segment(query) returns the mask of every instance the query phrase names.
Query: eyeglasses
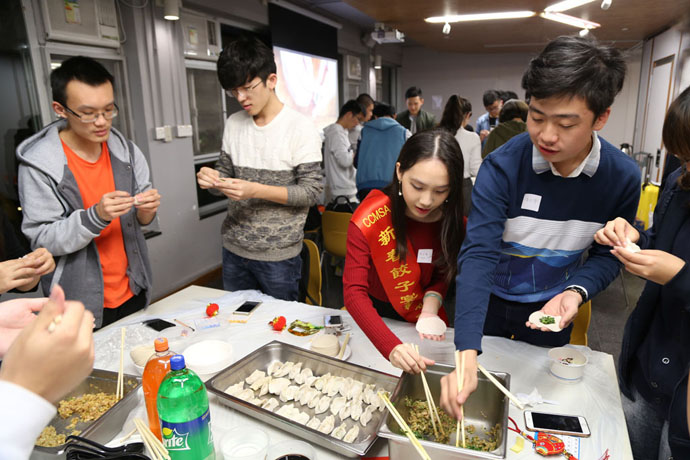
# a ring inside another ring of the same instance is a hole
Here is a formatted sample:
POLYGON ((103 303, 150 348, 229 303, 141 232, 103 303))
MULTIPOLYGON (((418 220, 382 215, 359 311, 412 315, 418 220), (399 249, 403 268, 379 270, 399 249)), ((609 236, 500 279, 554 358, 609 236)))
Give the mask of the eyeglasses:
POLYGON ((248 95, 262 83, 265 81, 261 80, 253 85, 249 87, 237 88, 230 90, 226 90, 226 93, 229 97, 237 99, 240 94, 248 95))
POLYGON ((75 112, 71 109, 65 105, 63 105, 66 111, 77 117, 83 123, 95 123, 101 115, 107 120, 111 120, 117 116, 119 112, 118 106, 113 102, 113 109, 108 109, 102 112, 98 112, 94 114, 88 114, 81 115, 75 112))

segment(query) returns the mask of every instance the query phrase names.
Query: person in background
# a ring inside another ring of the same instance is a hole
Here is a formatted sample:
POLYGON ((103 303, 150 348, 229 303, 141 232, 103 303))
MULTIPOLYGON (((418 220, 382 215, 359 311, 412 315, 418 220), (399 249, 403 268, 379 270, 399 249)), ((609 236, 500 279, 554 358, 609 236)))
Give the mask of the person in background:
POLYGON ((688 366, 690 362, 690 337, 687 326, 690 313, 690 172, 687 167, 690 157, 690 88, 684 90, 670 106, 666 115, 662 131, 662 137, 665 148, 679 159, 682 166, 671 173, 654 212, 653 226, 644 232, 638 232, 626 219, 619 217, 607 223, 605 227, 596 233, 595 240, 600 244, 613 247, 611 251, 630 273, 648 280, 638 302, 626 323, 620 357, 618 374, 623 406, 634 457, 644 459, 690 458, 690 440, 686 416, 688 366), (628 242, 636 243, 642 250, 636 253, 627 248, 628 242))
POLYGON ((373 114, 374 120, 367 122, 364 126, 355 162, 356 174, 357 196, 361 202, 372 189, 381 189, 389 184, 390 178, 394 171, 396 160, 404 143, 411 135, 409 131, 395 121, 395 110, 387 104, 377 103, 374 108, 373 114))
POLYGON ((65 302, 63 293, 59 286, 55 286, 48 301, 44 299, 18 299, 0 304, 0 315, 7 307, 16 310, 42 310, 18 335, 5 355, 0 370, 0 458, 18 460, 28 459, 41 432, 57 412, 56 404, 87 377, 92 370, 94 359, 93 327, 94 317, 81 302, 70 301, 65 302), (33 307, 38 301, 42 302, 39 309, 33 307), (55 321, 59 315, 62 321, 55 321))
POLYGON ((531 97, 529 103, 528 132, 518 135, 483 161, 472 193, 472 209, 458 263, 455 327, 455 346, 466 358, 464 390, 458 394, 454 371, 442 379, 441 404, 448 413, 460 416, 460 407, 477 386, 477 361, 483 335, 511 338, 540 346, 561 346, 569 342, 573 321, 580 306, 603 290, 619 274, 620 264, 607 248, 594 241, 593 234, 618 215, 632 221, 636 213, 640 192, 639 170, 634 160, 597 135, 607 122, 615 96, 622 90, 625 74, 625 62, 619 50, 584 38, 563 36, 552 41, 530 63, 522 79, 522 86, 531 97), (535 310, 550 316, 560 316, 560 332, 552 332, 527 320, 535 310))
POLYGON ((356 155, 360 137, 361 139, 361 131, 363 127, 363 124, 371 120, 373 115, 373 110, 375 103, 374 99, 368 93, 362 93, 357 97, 356 102, 360 105, 362 114, 361 121, 354 128, 349 130, 348 137, 353 151, 356 155))
POLYGON ((503 104, 512 99, 519 99, 518 95, 514 92, 509 90, 498 90, 499 96, 503 104))
POLYGON ((511 99, 504 103, 499 115, 499 124, 491 131, 484 144, 481 155, 482 159, 517 135, 527 130, 526 123, 529 107, 524 101, 511 99))
POLYGON ((309 208, 317 202, 323 189, 321 137, 310 119, 282 103, 276 95, 277 74, 273 51, 257 38, 240 38, 228 44, 218 60, 218 75, 221 85, 231 97, 235 98, 244 110, 231 115, 226 121, 220 156, 214 168, 204 167, 196 174, 199 187, 228 197, 228 212, 221 230, 223 239, 222 260, 224 289, 230 291, 257 289, 278 299, 297 300, 299 296, 299 281, 301 277, 301 252, 304 234, 303 229, 309 208))
POLYGON ((324 129, 325 140, 323 150, 326 185, 326 203, 339 196, 345 196, 351 201, 357 201, 357 192, 354 162, 354 153, 348 137, 348 132, 358 125, 363 116, 361 105, 354 100, 350 100, 343 105, 340 111, 338 120, 324 129))
MULTIPOLYGON (((360 205, 354 214, 348 228, 346 261, 343 277, 344 301, 348 311, 382 355, 389 359, 392 364, 406 372, 419 373, 434 362, 416 353, 409 344, 403 344, 384 323, 383 317, 412 322, 429 317, 438 317, 448 322, 442 304, 447 287, 455 275, 455 262, 464 234, 461 179, 463 175, 462 157, 458 143, 452 135, 442 128, 420 132, 412 137, 404 144, 396 164, 392 182, 382 191, 372 191, 360 205)), ((442 340, 443 336, 422 335, 423 339, 442 340)))
POLYGON ((481 152, 481 141, 476 133, 464 129, 468 122, 472 114, 472 104, 466 99, 453 94, 446 104, 439 127, 447 130, 454 135, 460 146, 463 158, 464 166, 463 191, 463 215, 468 216, 471 205, 471 194, 474 180, 476 177, 482 161, 481 152))
POLYGON ((498 123, 498 118, 503 102, 500 98, 499 93, 495 90, 487 90, 483 95, 483 104, 486 110, 486 113, 479 117, 476 124, 476 132, 478 133, 483 144, 491 131, 498 123))
POLYGON ((45 293, 52 284, 60 283, 69 298, 83 302, 96 318, 96 326, 101 327, 144 308, 151 299, 152 274, 142 227, 154 221, 161 197, 151 184, 148 165, 142 152, 111 125, 118 113, 113 86, 113 76, 99 63, 91 58, 76 56, 66 60, 50 74, 53 99, 52 107, 59 119, 25 141, 18 147, 19 171, 18 184, 23 213, 22 229, 33 249, 43 247, 58 258, 56 271, 40 278, 45 293))
POLYGON ((424 102, 421 88, 412 86, 406 90, 405 95, 407 110, 397 114, 396 120, 413 134, 429 129, 433 128, 436 124, 434 116, 422 109, 424 102))

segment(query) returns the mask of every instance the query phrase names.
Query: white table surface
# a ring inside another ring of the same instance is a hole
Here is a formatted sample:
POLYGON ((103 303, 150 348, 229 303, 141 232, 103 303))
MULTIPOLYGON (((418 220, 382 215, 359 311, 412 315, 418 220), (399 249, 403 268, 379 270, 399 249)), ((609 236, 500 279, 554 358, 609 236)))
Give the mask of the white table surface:
MULTIPOLYGON (((305 348, 309 346, 310 337, 298 337, 286 331, 274 333, 267 324, 275 316, 284 315, 290 323, 294 318, 322 325, 324 314, 341 314, 346 324, 350 326, 352 355, 349 362, 395 375, 401 375, 375 348, 347 312, 274 299, 254 291, 229 292, 197 286, 190 286, 149 306, 145 311, 135 313, 95 333, 96 351, 95 368, 118 370, 121 326, 127 326, 126 350, 142 344, 151 344, 155 337, 168 336, 171 350, 180 352, 193 343, 211 338, 228 341, 233 347, 233 360, 238 360, 271 341, 276 340, 305 348), (205 306, 212 300, 220 305, 220 327, 191 333, 186 337, 180 337, 181 327, 158 332, 142 325, 141 321, 152 318, 177 319, 193 327, 194 321, 205 317, 205 306), (231 312, 244 301, 258 299, 264 302, 250 317, 246 324, 228 323, 231 312)), ((579 459, 584 460, 598 460, 608 448, 612 460, 632 459, 612 355, 593 351, 585 347, 575 347, 588 356, 589 361, 582 380, 576 383, 567 383, 549 374, 548 349, 496 337, 485 337, 482 342, 483 353, 478 359, 487 369, 510 373, 512 393, 530 393, 535 387, 544 399, 558 401, 559 405, 540 404, 530 409, 539 411, 581 415, 587 419, 592 435, 581 440, 579 459)), ((211 394, 211 416, 213 433, 217 442, 230 427, 238 425, 259 427, 269 434, 271 445, 294 436, 219 404, 211 394)), ((453 364, 453 329, 448 329, 445 342, 420 341, 413 324, 386 319, 386 323, 402 341, 419 343, 422 354, 439 362, 453 364)), ((528 446, 519 454, 509 451, 517 435, 509 430, 507 459, 544 459, 528 446)), ((387 441, 379 438, 367 455, 373 457, 388 455, 387 441)), ((329 450, 315 446, 318 460, 346 458, 329 450)), ((510 415, 524 430, 524 418, 521 410, 511 404, 510 415)), ((138 373, 127 352, 124 372, 138 373)), ((130 415, 146 419, 143 404, 130 415)), ((132 430, 126 423, 123 434, 132 430)))

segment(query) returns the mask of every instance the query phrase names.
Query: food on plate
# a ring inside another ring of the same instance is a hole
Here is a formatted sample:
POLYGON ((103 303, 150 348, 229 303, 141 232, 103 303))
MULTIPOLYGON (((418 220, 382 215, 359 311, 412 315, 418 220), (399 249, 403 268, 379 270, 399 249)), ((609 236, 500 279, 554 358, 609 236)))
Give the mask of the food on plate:
POLYGON ((313 371, 309 368, 308 367, 303 369, 299 372, 299 374, 294 377, 295 383, 299 384, 303 384, 307 382, 307 378, 313 377, 313 371))
POLYGON ((347 432, 347 427, 345 423, 342 423, 332 431, 330 435, 335 438, 341 441, 347 432))
POLYGON ((280 395, 282 391, 290 385, 290 380, 286 378, 273 378, 269 383, 269 393, 276 395, 280 395))
POLYGON ((314 416, 307 422, 306 426, 313 429, 317 430, 320 424, 321 424, 321 420, 318 417, 314 416))
POLYGON ((304 425, 310 420, 310 417, 308 413, 304 412, 298 411, 296 415, 294 415, 293 420, 298 423, 304 425))
POLYGON ((329 372, 316 379, 313 384, 316 389, 322 392, 325 385, 331 377, 331 376, 330 372, 329 372))
POLYGON ((303 364, 302 362, 299 362, 293 366, 290 370, 288 376, 291 380, 295 380, 296 376, 300 374, 303 364))
POLYGON ((299 390, 299 387, 295 385, 289 385, 283 389, 279 394, 279 398, 282 402, 286 402, 294 400, 298 390, 299 390))
POLYGON ((258 380, 265 377, 266 375, 265 371, 259 370, 255 370, 250 376, 245 379, 245 382, 249 385, 251 385, 258 380))
POLYGON ((363 412, 362 405, 360 401, 356 399, 351 401, 350 416, 354 421, 358 421, 360 418, 363 412))
POLYGON ((282 367, 273 375, 276 377, 284 377, 288 376, 290 372, 295 365, 295 363, 289 361, 285 363, 284 363, 282 367))
POLYGON ((335 397, 331 403, 330 410, 330 411, 333 415, 337 415, 340 411, 347 403, 347 399, 344 397, 336 397, 336 399, 335 397))
POLYGON ((363 412, 360 417, 359 421, 362 426, 366 427, 366 426, 373 417, 373 412, 377 409, 373 406, 369 405, 363 412))
POLYGON ((255 398, 254 392, 250 389, 248 388, 239 392, 236 396, 239 399, 249 402, 255 398))
POLYGON ((329 408, 331 404, 331 398, 326 395, 325 395, 320 398, 315 408, 315 412, 316 414, 320 414, 326 412, 329 408))
POLYGON ((243 389, 244 391, 244 381, 241 381, 236 384, 229 386, 224 392, 228 394, 236 397, 243 389))
POLYGON ((317 429, 319 431, 325 434, 329 434, 333 431, 335 424, 335 419, 334 415, 330 415, 326 417, 325 417, 317 429))
POLYGON ((280 415, 289 419, 293 419, 300 411, 296 407, 295 409, 294 404, 288 404, 280 407, 281 408, 276 411, 276 414, 280 415))
POLYGON ((357 438, 359 434, 359 427, 355 424, 345 435, 343 439, 344 442, 350 443, 354 443, 357 438))
POLYGON ((273 376, 280 370, 283 365, 283 363, 279 361, 274 361, 268 366, 267 373, 268 375, 273 376))
POLYGON ((279 406, 280 404, 278 400, 274 398, 269 398, 268 400, 264 401, 262 405, 259 407, 261 407, 272 412, 276 409, 275 408, 279 406))

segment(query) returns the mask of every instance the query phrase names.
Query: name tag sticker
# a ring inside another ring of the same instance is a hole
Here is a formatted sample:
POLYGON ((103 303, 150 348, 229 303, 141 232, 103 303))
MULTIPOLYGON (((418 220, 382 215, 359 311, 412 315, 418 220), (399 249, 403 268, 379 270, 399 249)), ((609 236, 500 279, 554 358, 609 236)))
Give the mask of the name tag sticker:
POLYGON ((529 210, 531 211, 538 212, 539 210, 542 197, 541 196, 528 193, 524 195, 523 200, 521 207, 523 209, 529 210))
POLYGON ((417 263, 432 263, 433 249, 419 249, 418 254, 417 263))

